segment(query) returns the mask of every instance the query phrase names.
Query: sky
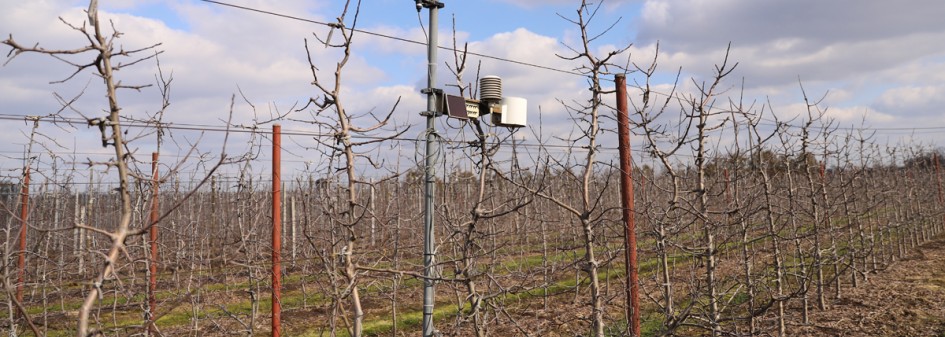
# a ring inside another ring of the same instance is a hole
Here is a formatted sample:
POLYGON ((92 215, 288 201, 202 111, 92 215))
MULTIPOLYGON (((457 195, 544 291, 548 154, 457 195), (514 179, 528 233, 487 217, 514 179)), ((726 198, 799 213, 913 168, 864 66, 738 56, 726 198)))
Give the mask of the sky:
MULTIPOLYGON (((657 54, 658 70, 653 80, 657 90, 668 90, 679 73, 679 92, 693 92, 694 84, 708 80, 730 46, 730 62, 739 64, 722 87, 722 98, 743 97, 746 102, 771 107, 763 112, 787 121, 805 112, 804 91, 842 128, 864 127, 874 133, 874 143, 935 145, 945 139, 945 9, 941 0, 878 0, 604 0, 588 28, 591 35, 603 34, 589 45, 599 55, 629 47, 614 59, 621 64, 648 64, 657 54)), ((305 51, 306 38, 319 79, 329 81, 342 54, 320 42, 329 36, 330 27, 312 22, 334 22, 342 12, 343 0, 223 0, 219 2, 305 19, 298 20, 197 0, 102 0, 100 12, 122 34, 116 43, 128 51, 155 45, 162 54, 116 73, 123 84, 155 86, 119 92, 124 114, 139 119, 149 119, 163 106, 157 74, 173 79, 162 121, 189 128, 223 129, 228 119, 235 128, 255 125, 268 131, 273 116, 283 116, 283 129, 299 133, 285 139, 287 175, 326 167, 319 144, 306 134, 325 131, 312 123, 312 108, 302 109, 311 97, 319 97, 305 51)), ((587 100, 587 79, 570 73, 582 64, 562 58, 580 45, 580 31, 573 23, 580 0, 445 0, 439 15, 439 45, 451 46, 454 38, 473 52, 516 62, 470 57, 464 79, 471 83, 477 74, 502 76, 504 95, 528 98, 529 129, 520 129, 514 137, 528 143, 578 132, 562 102, 587 100)), ((425 41, 428 11, 418 14, 412 0, 363 0, 356 28, 388 37, 356 32, 341 86, 348 110, 362 127, 372 124, 371 113, 382 116, 393 109, 393 127, 374 133, 379 136, 406 129, 401 141, 367 150, 392 170, 402 170, 416 164, 418 153, 411 140, 423 138, 425 98, 419 90, 426 85, 426 46, 401 40, 425 41)), ((33 125, 21 117, 57 114, 65 118, 101 117, 107 107, 101 80, 87 70, 59 84, 74 71, 68 63, 44 55, 22 54, 0 66, 0 159, 0 176, 18 177, 33 125), (58 98, 76 101, 64 111, 58 98)), ((88 2, 71 0, 1 0, 0 35, 13 37, 19 44, 66 50, 83 46, 84 37, 59 20, 81 27, 88 2)), ((87 161, 107 161, 111 150, 103 148, 96 128, 43 121, 38 129, 40 170, 84 168, 87 161)), ((195 130, 171 129, 160 149, 168 167, 186 156, 193 144, 208 159, 223 150, 224 132, 195 130)), ((261 173, 267 166, 268 148, 250 146, 251 136, 240 132, 227 138, 226 149, 231 157, 248 151, 259 155, 249 169, 261 173)), ((129 128, 135 157, 144 163, 157 148, 156 135, 140 128, 129 128)), ((446 66, 454 60, 451 51, 439 50, 437 86, 455 95, 454 80, 446 66)), ((469 139, 458 121, 438 118, 437 126, 452 139, 469 139)), ((207 166, 192 156, 180 171, 198 172, 207 166)), ((66 57, 66 61, 89 62, 89 54, 66 57)), ((494 132, 502 138, 512 132, 501 127, 494 132)), ((628 75, 629 83, 642 80, 638 73, 628 75)), ((352 25, 353 8, 344 22, 352 25)), ((604 85, 613 88, 608 74, 604 85)), ((5 56, 10 47, 0 45, 5 56)))

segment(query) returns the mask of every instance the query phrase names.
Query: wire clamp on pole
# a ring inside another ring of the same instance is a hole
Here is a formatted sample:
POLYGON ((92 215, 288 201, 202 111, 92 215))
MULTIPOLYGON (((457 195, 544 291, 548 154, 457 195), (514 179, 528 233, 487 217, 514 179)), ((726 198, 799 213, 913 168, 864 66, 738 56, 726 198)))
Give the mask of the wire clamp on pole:
POLYGON ((429 95, 430 94, 442 95, 443 94, 443 90, 438 88, 423 88, 425 89, 421 89, 421 93, 429 95))

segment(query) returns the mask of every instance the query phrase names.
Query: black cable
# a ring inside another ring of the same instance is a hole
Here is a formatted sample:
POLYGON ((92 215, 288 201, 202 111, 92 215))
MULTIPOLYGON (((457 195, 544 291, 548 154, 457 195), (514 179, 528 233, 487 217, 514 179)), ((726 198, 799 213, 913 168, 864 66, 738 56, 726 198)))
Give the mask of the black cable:
MULTIPOLYGON (((205 2, 264 14, 305 22, 312 23, 329 27, 335 28, 337 24, 332 24, 305 18, 249 7, 238 5, 212 0, 199 0, 205 2)), ((516 64, 530 67, 583 77, 588 77, 588 75, 578 72, 559 69, 551 67, 489 55, 473 52, 466 51, 466 54, 494 60, 516 64)), ((426 46, 427 42, 408 39, 360 29, 351 29, 352 31, 365 34, 394 40, 414 44, 426 46)), ((450 51, 460 51, 454 48, 441 46, 436 47, 440 49, 450 51)))
MULTIPOLYGON (((162 123, 158 126, 153 122, 120 122, 121 126, 133 128, 143 128, 211 132, 253 133, 262 134, 271 134, 272 130, 256 127, 224 127, 195 124, 162 123)), ((7 120, 20 121, 30 118, 37 118, 41 120, 50 119, 52 123, 59 122, 74 125, 87 125, 86 119, 55 116, 29 116, 6 114, 0 114, 0 120, 7 120)), ((387 140, 401 142, 416 143, 422 141, 421 139, 402 137, 393 137, 358 135, 352 135, 351 139, 370 140, 387 140)), ((335 137, 334 133, 324 133, 296 130, 282 129, 281 134, 287 136, 298 136, 328 138, 335 137)), ((560 145, 533 143, 516 143, 517 147, 528 148, 571 149, 582 147, 577 145, 560 145)), ((457 141, 439 137, 436 142, 446 144, 450 146, 460 146, 470 143, 466 141, 457 141)), ((599 146, 597 151, 617 151, 618 147, 609 147, 599 146)), ((643 150, 633 150, 637 152, 646 152, 643 150)))

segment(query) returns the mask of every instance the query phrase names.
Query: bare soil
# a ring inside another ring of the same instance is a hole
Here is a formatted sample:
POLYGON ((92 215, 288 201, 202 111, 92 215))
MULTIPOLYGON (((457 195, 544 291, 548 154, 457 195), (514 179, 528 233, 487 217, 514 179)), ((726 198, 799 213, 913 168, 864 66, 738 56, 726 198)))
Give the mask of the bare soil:
MULTIPOLYGON (((820 311, 813 307, 810 312, 810 325, 788 326, 788 336, 928 336, 945 337, 945 235, 940 235, 931 241, 916 248, 903 259, 895 262, 887 269, 874 274, 868 274, 868 281, 860 283, 857 288, 852 288, 848 283, 840 299, 829 298, 827 311, 820 311)), ((792 321, 801 322, 800 312, 799 308, 791 308, 792 321)))

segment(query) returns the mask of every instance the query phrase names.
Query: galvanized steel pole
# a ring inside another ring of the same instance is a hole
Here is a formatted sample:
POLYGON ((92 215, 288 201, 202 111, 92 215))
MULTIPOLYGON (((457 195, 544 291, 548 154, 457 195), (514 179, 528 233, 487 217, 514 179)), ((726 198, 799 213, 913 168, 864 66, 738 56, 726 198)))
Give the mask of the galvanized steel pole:
MULTIPOLYGON (((28 225, 29 203, 30 168, 28 164, 24 169, 24 174, 21 198, 21 210, 20 214, 21 226, 18 245, 18 267, 16 289, 16 300, 22 305, 25 280, 25 270, 26 244, 28 225)), ((23 318, 27 317, 24 313, 23 318)))
POLYGON ((427 108, 424 114, 427 120, 426 140, 425 144, 424 187, 424 278, 422 332, 423 337, 434 337, 433 318, 433 312, 435 301, 435 284, 433 280, 435 276, 434 267, 435 262, 434 219, 434 197, 435 189, 433 168, 435 164, 435 153, 434 144, 436 133, 435 125, 436 109, 436 91, 435 87, 438 20, 438 10, 445 5, 437 0, 416 0, 418 12, 422 7, 429 9, 428 64, 428 76, 427 87, 424 91, 427 95, 427 108))
MULTIPOLYGON (((940 160, 938 156, 936 151, 933 155, 933 162, 935 170, 938 190, 938 198, 940 205, 945 201, 945 194, 943 194, 942 182, 940 166, 940 160)), ((940 228, 945 228, 945 214, 943 214, 943 221, 940 228)))
POLYGON ((157 222, 159 218, 159 181, 158 160, 159 156, 158 152, 152 152, 152 171, 153 175, 152 188, 152 202, 150 214, 149 242, 150 248, 149 275, 147 324, 148 322, 148 336, 156 336, 157 332, 155 328, 156 306, 157 275, 158 257, 158 233, 157 222))
POLYGON ((630 149, 630 142, 628 102, 626 88, 626 79, 624 74, 617 74, 615 79, 617 95, 618 123, 618 145, 620 160, 621 175, 620 179, 622 207, 622 219, 625 224, 625 266, 628 278, 626 286, 627 300, 627 317, 630 336, 640 337, 640 316, 637 255, 637 247, 635 231, 634 206, 634 197, 632 177, 632 165, 630 149))

